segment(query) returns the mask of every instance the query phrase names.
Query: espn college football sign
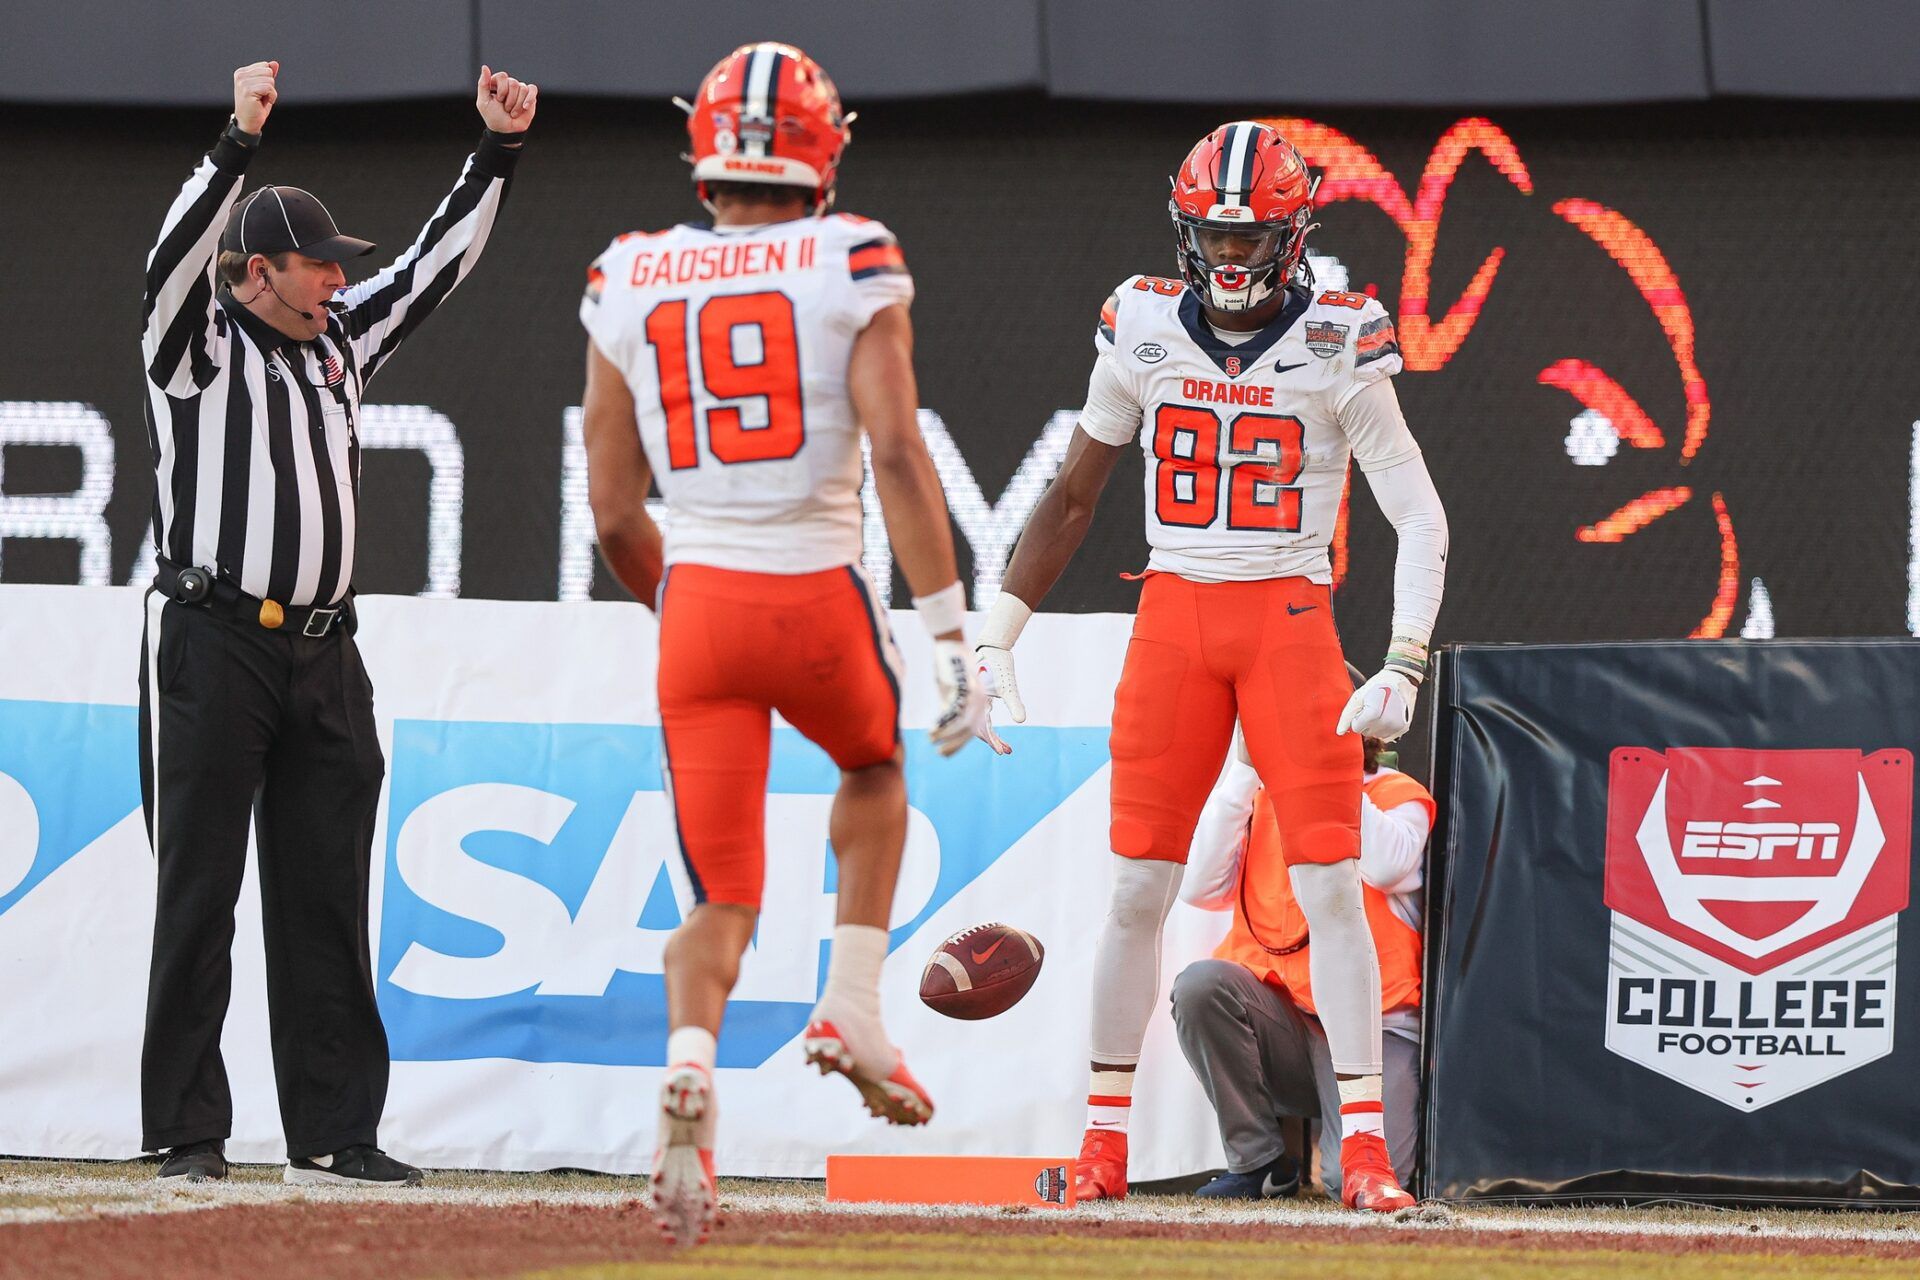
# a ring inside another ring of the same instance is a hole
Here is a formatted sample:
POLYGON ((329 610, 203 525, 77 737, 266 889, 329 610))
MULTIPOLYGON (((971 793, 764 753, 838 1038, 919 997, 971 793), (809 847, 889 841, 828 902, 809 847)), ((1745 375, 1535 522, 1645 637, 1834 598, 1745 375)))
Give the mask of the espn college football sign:
POLYGON ((1609 1050, 1742 1111, 1756 1110, 1885 1056, 1893 1048, 1897 915, 1907 906, 1913 757, 1906 751, 1672 749, 1619 748, 1611 754, 1604 900, 1612 911, 1606 1044, 1609 1050))

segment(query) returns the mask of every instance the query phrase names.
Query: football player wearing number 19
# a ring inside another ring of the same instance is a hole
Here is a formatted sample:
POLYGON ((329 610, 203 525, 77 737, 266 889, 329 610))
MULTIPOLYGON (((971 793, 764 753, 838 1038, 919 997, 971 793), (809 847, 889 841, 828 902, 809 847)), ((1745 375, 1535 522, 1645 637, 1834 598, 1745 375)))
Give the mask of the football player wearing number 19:
POLYGON ((624 586, 660 613, 658 689, 668 780, 693 907, 665 950, 670 1029, 652 1190, 662 1231, 685 1244, 704 1239, 714 1217, 713 1151, 715 1038, 761 905, 764 849, 764 798, 773 711, 826 751, 842 771, 828 830, 839 868, 836 924, 824 992, 803 1037, 808 1061, 852 1080, 872 1113, 896 1124, 924 1124, 934 1108, 883 1029, 878 986, 908 816, 899 728, 901 666, 884 611, 862 568, 862 431, 896 557, 934 641, 937 718, 930 736, 943 755, 958 751, 985 726, 985 706, 963 638, 964 606, 943 492, 919 431, 908 309, 914 289, 895 238, 879 223, 829 211, 850 120, 824 70, 793 46, 743 45, 714 67, 687 108, 695 191, 714 219, 618 237, 591 267, 581 315, 590 337, 583 408, 590 497, 602 553, 624 586), (644 503, 656 481, 668 507, 664 539, 644 503))
MULTIPOLYGON (((1192 149, 1176 175, 1171 203, 1181 280, 1131 277, 1100 313, 1088 400, 1062 468, 1030 518, 984 626, 975 658, 985 688, 1023 722, 1011 648, 1080 543, 1120 452, 1138 436, 1144 452, 1148 570, 1116 699, 1111 735, 1112 896, 1095 955, 1088 1123, 1078 1166, 1079 1199, 1124 1197, 1132 1083, 1157 993, 1161 928, 1176 895, 1195 824, 1224 759, 1238 715, 1251 761, 1273 802, 1290 881, 1313 940, 1309 974, 1340 1083, 1343 1199, 1349 1207, 1386 1211, 1414 1203, 1394 1178, 1382 1132, 1380 976, 1358 877, 1363 735, 1390 742, 1407 730, 1442 592, 1447 535, 1444 512, 1389 380, 1403 366, 1390 318, 1370 296, 1314 291, 1303 263, 1314 187, 1296 150, 1274 128, 1241 120, 1216 129, 1192 149), (1332 615, 1329 552, 1350 459, 1357 462, 1398 537, 1392 634, 1383 668, 1355 691, 1347 676, 1332 615)), ((1002 755, 1011 749, 989 727, 985 739, 1002 755)))

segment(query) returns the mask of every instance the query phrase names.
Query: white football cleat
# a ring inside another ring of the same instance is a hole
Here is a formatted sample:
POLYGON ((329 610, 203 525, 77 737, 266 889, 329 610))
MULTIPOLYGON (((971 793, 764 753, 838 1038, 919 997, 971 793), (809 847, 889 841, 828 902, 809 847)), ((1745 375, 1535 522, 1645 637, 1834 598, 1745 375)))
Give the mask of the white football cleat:
POLYGON ((802 1042, 807 1062, 818 1067, 822 1074, 837 1073, 846 1076, 860 1092, 871 1115, 885 1119, 892 1124, 907 1126, 924 1124, 932 1118, 934 1107, 929 1095, 907 1069, 898 1050, 893 1050, 894 1066, 884 1078, 863 1068, 835 1023, 829 1019, 816 1017, 807 1028, 802 1042))

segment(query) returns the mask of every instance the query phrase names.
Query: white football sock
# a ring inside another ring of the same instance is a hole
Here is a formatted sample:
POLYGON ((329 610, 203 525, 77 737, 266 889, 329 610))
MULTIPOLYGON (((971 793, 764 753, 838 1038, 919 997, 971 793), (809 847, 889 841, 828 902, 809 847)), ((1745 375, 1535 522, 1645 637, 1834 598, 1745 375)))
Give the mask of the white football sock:
POLYGON ((876 926, 841 924, 834 929, 826 984, 814 1013, 815 1019, 826 1018, 834 1023, 862 1073, 882 1079, 890 1075, 898 1064, 899 1055, 884 1031, 878 986, 889 943, 888 931, 876 926))
POLYGON ((1357 859, 1346 859, 1330 864, 1302 864, 1289 867, 1290 881, 1307 923, 1310 936, 1309 979, 1318 1015, 1327 1037, 1332 1065, 1337 1074, 1378 1077, 1382 1070, 1381 980, 1373 936, 1365 915, 1357 859))
POLYGON ((668 1037, 666 1062, 669 1067, 686 1063, 698 1065, 711 1074, 714 1068, 717 1052, 717 1041, 713 1033, 702 1027, 690 1025, 674 1029, 668 1037))
MULTIPOLYGON (((673 1067, 689 1064, 700 1067, 711 1077, 715 1067, 717 1044, 715 1034, 702 1027, 691 1025, 674 1029, 668 1037, 666 1062, 670 1072, 673 1067)), ((705 1109, 695 1129, 697 1146, 712 1150, 717 1118, 717 1092, 709 1089, 705 1109)), ((663 1144, 668 1140, 663 1129, 661 1140, 663 1144)))
POLYGON ((1170 861, 1116 857, 1110 905, 1096 946, 1090 1044, 1093 1063, 1128 1066, 1137 1063, 1158 994, 1162 927, 1178 894, 1182 865, 1170 861))
POLYGON ((1087 1129, 1126 1133, 1131 1109, 1131 1095, 1136 1073, 1132 1071, 1094 1069, 1090 1073, 1087 1129))
POLYGON ((1384 1137, 1382 1093, 1382 1077, 1376 1074, 1338 1080, 1337 1084, 1341 1105, 1342 1140, 1359 1134, 1371 1134, 1384 1137))

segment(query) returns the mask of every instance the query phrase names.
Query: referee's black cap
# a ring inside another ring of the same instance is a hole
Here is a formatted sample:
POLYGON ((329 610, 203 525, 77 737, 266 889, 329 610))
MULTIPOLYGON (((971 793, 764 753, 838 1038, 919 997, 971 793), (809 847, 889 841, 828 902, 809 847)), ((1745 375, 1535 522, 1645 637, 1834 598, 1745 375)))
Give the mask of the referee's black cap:
POLYGON ((341 234, 326 207, 309 192, 290 186, 264 186, 242 199, 231 211, 220 242, 223 251, 268 255, 294 250, 308 257, 340 263, 370 253, 376 247, 373 243, 341 234))

